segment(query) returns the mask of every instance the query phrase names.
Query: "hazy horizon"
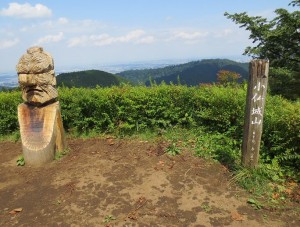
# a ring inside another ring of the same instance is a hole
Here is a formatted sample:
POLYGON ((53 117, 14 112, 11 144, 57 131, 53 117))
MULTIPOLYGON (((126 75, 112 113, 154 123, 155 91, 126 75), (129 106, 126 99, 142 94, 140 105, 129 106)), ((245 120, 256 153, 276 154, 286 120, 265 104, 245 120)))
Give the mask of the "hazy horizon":
POLYGON ((0 0, 0 72, 14 72, 16 63, 29 47, 36 45, 41 46, 53 56, 57 69, 64 66, 77 65, 82 66, 100 64, 98 65, 127 64, 142 61, 152 61, 168 59, 193 59, 216 58, 229 58, 229 56, 241 56, 247 46, 252 45, 248 32, 225 17, 223 12, 236 13, 246 12, 253 16, 262 16, 268 18, 273 18, 275 8, 293 9, 288 6, 290 0, 264 1, 255 0, 249 1, 242 1, 238 0, 224 1, 213 0, 209 1, 191 0, 182 1, 178 0, 166 0, 162 1, 156 0, 112 0, 108 1, 102 0, 97 1, 89 0, 84 1, 76 0, 68 1, 32 0, 22 1, 0 0))
MULTIPOLYGON (((62 72, 60 71, 66 72, 84 70, 99 69, 103 68, 103 71, 107 70, 112 73, 124 71, 122 68, 118 69, 120 66, 124 66, 125 70, 129 69, 133 69, 137 67, 140 68, 146 67, 145 68, 157 67, 157 65, 164 65, 181 64, 186 63, 192 61, 200 61, 204 59, 227 59, 239 62, 246 62, 251 59, 247 56, 242 55, 240 56, 221 56, 219 57, 215 56, 203 58, 182 58, 156 59, 150 60, 124 61, 115 62, 104 64, 99 63, 89 64, 77 64, 61 65, 56 63, 55 58, 54 61, 55 71, 62 72), (140 64, 142 66, 136 66, 140 64), (116 67, 116 69, 113 68, 116 67), (78 68, 78 70, 75 69, 78 68)), ((16 70, 6 71, 0 69, 0 76, 4 74, 16 74, 16 70)), ((17 61, 16 64, 17 66, 17 61)))

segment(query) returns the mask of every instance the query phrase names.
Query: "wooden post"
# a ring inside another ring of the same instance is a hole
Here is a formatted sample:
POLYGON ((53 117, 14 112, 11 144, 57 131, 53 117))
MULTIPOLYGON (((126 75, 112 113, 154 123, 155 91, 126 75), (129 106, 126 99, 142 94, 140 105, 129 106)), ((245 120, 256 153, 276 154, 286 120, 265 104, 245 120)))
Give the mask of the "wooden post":
POLYGON ((246 105, 245 114, 245 119, 243 140, 242 151, 242 164, 246 167, 254 168, 258 166, 259 152, 262 132, 263 120, 263 116, 264 112, 267 89, 268 80, 269 64, 269 60, 260 60, 252 60, 249 65, 249 79, 248 84, 246 105))
POLYGON ((40 107, 31 106, 27 104, 23 103, 18 106, 18 116, 20 128, 20 134, 21 136, 23 153, 26 164, 37 166, 42 165, 53 160, 55 156, 55 151, 62 152, 65 148, 64 130, 61 119, 60 105, 58 101, 51 104, 40 107))
POLYGON ((54 69, 54 64, 51 55, 44 51, 42 47, 30 47, 27 51, 20 59, 17 65, 18 78, 21 89, 24 102, 18 106, 18 117, 24 158, 26 163, 35 166, 42 165, 53 160, 55 156, 55 151, 64 151, 66 145, 65 142, 64 132, 59 102, 57 101, 58 93, 56 89, 56 81, 54 69))

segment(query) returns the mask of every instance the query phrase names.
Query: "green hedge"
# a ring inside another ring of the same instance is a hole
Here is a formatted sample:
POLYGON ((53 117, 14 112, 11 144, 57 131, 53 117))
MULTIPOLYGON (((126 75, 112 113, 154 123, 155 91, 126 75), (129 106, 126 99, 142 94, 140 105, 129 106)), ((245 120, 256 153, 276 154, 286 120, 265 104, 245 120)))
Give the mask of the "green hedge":
POLYGON ((277 96, 267 96, 266 110, 264 118, 263 132, 262 139, 263 145, 261 154, 266 157, 263 158, 271 160, 275 158, 280 162, 288 164, 294 166, 300 170, 300 104, 299 100, 296 102, 291 102, 277 96))
POLYGON ((122 130, 129 132, 138 131, 146 129, 167 128, 171 126, 192 127, 205 125, 213 130, 226 131, 233 127, 240 128, 243 124, 243 120, 245 97, 245 89, 227 88, 214 86, 208 87, 192 87, 169 85, 162 85, 150 87, 139 86, 135 87, 124 85, 126 86, 120 87, 90 89, 78 88, 64 88, 59 90, 63 118, 65 128, 82 133, 94 131, 100 133, 109 131, 122 130))
POLYGON ((21 94, 21 92, 15 91, 11 91, 3 92, 4 91, 0 92, 0 135, 5 135, 10 134, 18 130, 19 128, 18 124, 17 107, 22 101, 21 94))
MULTIPOLYGON (((162 85, 150 87, 140 86, 135 87, 126 85, 119 87, 88 89, 84 88, 59 88, 59 97, 61 105, 65 130, 72 130, 81 133, 94 131, 99 133, 108 132, 112 132, 116 130, 123 130, 130 132, 146 129, 165 128, 177 125, 184 127, 205 126, 221 132, 227 131, 233 127, 240 128, 243 124, 243 119, 245 100, 245 89, 227 88, 214 86, 202 87, 193 87, 169 85, 162 85)), ((18 130, 17 115, 17 105, 22 102, 20 92, 17 91, 13 92, 0 92, 1 107, 0 120, 0 135, 5 135, 18 130)))
MULTIPOLYGON (((129 133, 160 128, 167 128, 175 126, 189 128, 204 127, 211 131, 217 131, 221 133, 226 133, 235 139, 241 141, 243 131, 246 87, 231 87, 209 86, 193 87, 170 85, 162 85, 149 87, 125 85, 118 87, 88 89, 84 88, 59 88, 59 96, 65 130, 80 133, 88 133, 92 132, 99 133, 114 132, 129 133)), ((268 96, 264 119, 262 142, 262 156, 267 160, 276 158, 281 162, 299 162, 300 158, 300 102, 294 102, 288 101, 278 96, 268 96)), ((11 92, 0 92, 0 135, 5 135, 18 131, 17 105, 22 102, 20 92, 15 91, 11 92)))

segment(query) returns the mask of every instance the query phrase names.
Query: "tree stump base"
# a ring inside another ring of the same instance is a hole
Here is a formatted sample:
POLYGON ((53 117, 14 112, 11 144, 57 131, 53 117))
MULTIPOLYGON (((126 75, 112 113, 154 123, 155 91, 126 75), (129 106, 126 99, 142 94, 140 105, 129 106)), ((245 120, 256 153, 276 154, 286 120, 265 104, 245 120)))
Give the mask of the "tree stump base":
POLYGON ((18 117, 19 121, 23 152, 25 163, 31 165, 38 166, 49 162, 55 159, 55 151, 63 151, 65 148, 65 143, 64 132, 61 115, 59 102, 58 101, 51 104, 44 106, 33 106, 23 103, 18 106, 18 117))

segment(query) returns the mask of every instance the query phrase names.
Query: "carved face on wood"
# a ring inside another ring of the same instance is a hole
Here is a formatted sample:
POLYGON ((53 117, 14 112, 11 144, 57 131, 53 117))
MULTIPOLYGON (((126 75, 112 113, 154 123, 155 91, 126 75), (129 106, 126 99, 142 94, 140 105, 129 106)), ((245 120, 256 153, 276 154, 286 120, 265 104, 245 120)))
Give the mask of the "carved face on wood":
POLYGON ((32 105, 37 106, 41 105, 49 101, 57 98, 58 94, 56 88, 56 80, 54 70, 54 66, 52 57, 47 53, 43 51, 42 47, 33 47, 28 49, 26 54, 21 57, 17 66, 17 70, 18 74, 19 84, 22 90, 22 97, 24 101, 32 105))

